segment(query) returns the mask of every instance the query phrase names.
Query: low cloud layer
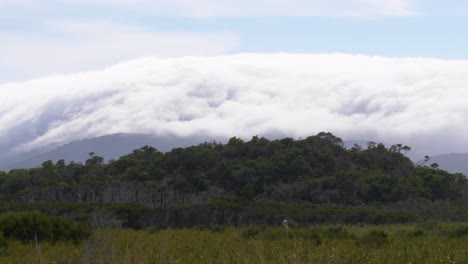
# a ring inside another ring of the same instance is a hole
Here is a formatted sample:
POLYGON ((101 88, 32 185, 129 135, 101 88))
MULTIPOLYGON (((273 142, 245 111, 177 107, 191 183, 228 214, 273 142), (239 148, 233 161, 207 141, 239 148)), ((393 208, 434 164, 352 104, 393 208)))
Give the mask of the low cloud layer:
POLYGON ((133 61, 95 72, 53 76, 26 82, 0 85, 0 147, 4 153, 25 151, 56 144, 61 144, 80 139, 114 133, 129 132, 159 134, 173 134, 185 136, 204 134, 208 137, 221 137, 240 136, 248 139, 253 135, 285 135, 296 138, 303 137, 322 131, 329 131, 345 139, 360 139, 409 144, 425 154, 452 152, 468 152, 468 139, 465 135, 468 130, 468 61, 455 61, 415 58, 390 58, 340 54, 240 54, 225 56, 172 58, 168 59, 148 58, 133 61))

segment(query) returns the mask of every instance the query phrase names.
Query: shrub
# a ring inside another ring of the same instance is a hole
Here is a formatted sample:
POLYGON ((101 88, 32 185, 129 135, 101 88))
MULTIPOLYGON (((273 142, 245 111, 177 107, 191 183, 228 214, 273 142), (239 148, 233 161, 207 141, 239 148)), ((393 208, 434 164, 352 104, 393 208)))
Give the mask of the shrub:
POLYGON ((266 239, 271 240, 278 240, 284 238, 288 235, 285 230, 279 229, 268 229, 267 231, 263 233, 263 237, 266 239))
POLYGON ((8 242, 6 238, 5 239, 2 232, 0 232, 0 254, 4 254, 6 249, 8 245, 8 242))
POLYGON ((423 222, 416 225, 415 228, 417 230, 424 230, 428 231, 437 230, 441 230, 442 228, 442 227, 439 222, 433 221, 429 221, 427 222, 423 222))
POLYGON ((374 245, 375 246, 381 246, 388 243, 388 238, 387 234, 383 231, 377 230, 371 230, 369 233, 360 239, 358 240, 358 244, 366 245, 370 246, 374 245))
POLYGON ((415 230, 411 232, 410 235, 414 237, 420 237, 424 236, 424 231, 422 230, 415 230))
POLYGON ((0 230, 5 238, 16 239, 26 242, 36 240, 45 240, 53 242, 60 240, 70 240, 76 242, 78 242, 90 236, 91 232, 91 228, 89 225, 70 220, 60 217, 52 217, 36 212, 24 212, 20 213, 8 213, 0 216, 0 230))
POLYGON ((145 228, 145 231, 149 233, 150 234, 154 234, 160 231, 161 229, 158 227, 154 226, 150 226, 150 227, 145 228))
POLYGON ((289 232, 289 237, 292 238, 298 238, 311 241, 318 245, 321 244, 321 240, 320 236, 316 230, 312 229, 307 229, 303 230, 299 230, 297 231, 289 232))
POLYGON ((323 232, 323 236, 329 238, 346 238, 350 236, 347 229, 343 227, 339 226, 337 227, 330 227, 326 228, 323 232))
POLYGON ((241 236, 246 239, 248 239, 257 236, 259 233, 260 235, 261 229, 258 227, 250 226, 246 228, 241 232, 241 236))
POLYGON ((468 235, 468 226, 462 226, 457 228, 451 232, 450 232, 449 236, 453 238, 460 238, 464 236, 468 235))
POLYGON ((225 227, 224 226, 216 225, 211 225, 213 226, 209 226, 209 230, 212 232, 217 233, 223 232, 225 231, 225 227))

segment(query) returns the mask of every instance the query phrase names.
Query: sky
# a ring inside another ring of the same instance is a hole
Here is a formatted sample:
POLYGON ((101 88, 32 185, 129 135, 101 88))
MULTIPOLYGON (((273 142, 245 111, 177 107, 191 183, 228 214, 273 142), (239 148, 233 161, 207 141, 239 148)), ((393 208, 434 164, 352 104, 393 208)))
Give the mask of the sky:
POLYGON ((332 52, 400 57, 421 57, 455 59, 468 59, 468 36, 464 26, 468 24, 468 1, 462 0, 248 0, 100 0, 0 0, 0 83, 42 77, 46 75, 95 70, 120 62, 146 56, 173 57, 191 55, 207 56, 212 55, 244 53, 328 53, 332 52))
POLYGON ((205 133, 215 136, 251 136, 255 134, 277 134, 298 137, 329 130, 346 139, 368 139, 411 144, 426 153, 468 152, 468 141, 462 137, 468 130, 465 102, 468 80, 468 33, 468 1, 459 0, 209 0, 0 0, 0 148, 5 153, 23 151, 109 133, 129 132, 190 134, 205 133))

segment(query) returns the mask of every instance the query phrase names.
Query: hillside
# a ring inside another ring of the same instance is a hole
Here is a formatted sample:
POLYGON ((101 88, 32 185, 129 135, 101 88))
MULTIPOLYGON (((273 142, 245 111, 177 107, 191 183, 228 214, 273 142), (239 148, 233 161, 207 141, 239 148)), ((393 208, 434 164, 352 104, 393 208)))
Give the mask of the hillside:
POLYGON ((429 163, 436 163, 440 166, 439 167, 452 173, 461 173, 465 175, 466 176, 468 176, 468 153, 452 153, 450 154, 446 154, 431 156, 430 159, 429 163))
POLYGON ((243 225, 251 223, 273 224, 286 216, 301 223, 386 223, 414 221, 422 217, 439 219, 466 220, 466 209, 463 205, 467 199, 467 179, 461 174, 452 174, 436 167, 416 166, 404 153, 409 147, 398 144, 387 148, 382 144, 370 143, 367 148, 345 148, 341 139, 329 133, 323 133, 297 140, 290 138, 271 140, 254 136, 249 142, 233 136, 227 143, 205 142, 195 146, 174 149, 164 153, 150 146, 145 146, 115 160, 106 160, 92 152, 84 163, 67 163, 63 160, 43 162, 40 167, 0 172, 0 198, 8 204, 0 205, 0 212, 24 210, 40 210, 48 214, 57 214, 72 217, 84 217, 98 226, 109 225, 109 221, 124 221, 122 225, 133 228, 151 225, 184 227, 199 224, 243 225))
POLYGON ((134 150, 146 145, 153 146, 164 152, 177 147, 185 147, 197 144, 204 140, 212 140, 196 136, 188 137, 181 137, 173 135, 159 136, 155 136, 148 134, 139 134, 121 133, 75 141, 50 149, 37 150, 31 153, 22 153, 18 155, 0 159, 0 170, 6 171, 16 168, 32 168, 40 166, 45 161, 50 160, 56 162, 61 159, 67 162, 84 163, 89 157, 89 153, 93 152, 97 155, 105 158, 105 160, 117 159, 122 156, 131 152, 134 150))
MULTIPOLYGON (((141 135, 117 135, 85 142, 76 143, 88 157, 83 164, 72 162, 68 164, 65 159, 43 162, 41 166, 31 169, 13 170, 3 175, 3 179, 0 183, 2 194, 19 194, 26 190, 30 198, 36 193, 45 200, 53 198, 46 198, 54 192, 48 192, 46 196, 40 191, 45 187, 53 189, 58 186, 70 188, 96 187, 100 190, 112 187, 112 192, 116 192, 108 202, 113 202, 114 197, 122 197, 120 202, 133 202, 133 194, 121 193, 120 188, 131 189, 141 183, 145 186, 154 186, 152 190, 162 193, 167 192, 190 196, 196 194, 205 193, 208 200, 213 195, 242 197, 247 199, 262 198, 286 201, 306 201, 316 203, 329 203, 346 205, 379 202, 389 203, 412 198, 423 198, 431 200, 446 199, 455 199, 461 195, 461 188, 466 180, 462 175, 454 174, 435 168, 416 166, 403 154, 408 147, 396 144, 387 149, 383 144, 371 143, 366 149, 356 148, 346 149, 341 139, 329 133, 323 133, 298 140, 286 138, 276 140, 254 137, 248 142, 238 138, 231 138, 227 144, 205 142, 197 146, 182 148, 176 148, 164 153, 153 147, 145 146, 115 160, 107 161, 96 153, 88 152, 98 145, 92 143, 98 142, 109 149, 105 151, 116 153, 129 145, 116 146, 115 138, 134 138, 133 143, 137 145, 151 139, 141 135)), ((79 202, 83 197, 74 197, 71 192, 64 194, 70 202, 79 202)), ((106 195, 96 194, 90 202, 104 202, 106 195)), ((169 141, 161 142, 160 146, 164 147, 174 143, 169 141)), ((59 153, 66 147, 56 150, 55 154, 62 154, 64 158, 68 153, 59 153)), ((158 207, 157 201, 151 198, 148 202, 158 207)), ((190 142, 180 140, 179 145, 190 142)), ((165 203, 172 203, 167 199, 163 199, 165 203)))
MULTIPOLYGON (((89 153, 93 152, 96 155, 103 157, 106 161, 119 158, 141 147, 146 145, 154 147, 163 153, 179 147, 186 147, 199 144, 200 142, 211 141, 226 142, 228 139, 220 138, 208 138, 200 135, 196 136, 179 136, 171 135, 159 136, 148 134, 120 133, 74 141, 52 148, 44 148, 16 155, 4 157, 0 157, 0 170, 6 171, 17 168, 32 168, 40 166, 45 161, 50 160, 56 162, 61 159, 67 162, 84 163, 89 157, 89 153)), ((431 162, 438 163, 440 168, 452 173, 462 173, 468 176, 468 154, 446 154, 442 155, 436 155, 431 157, 431 162)), ((367 148, 368 140, 345 140, 342 145, 348 150, 357 145, 363 149, 367 148)), ((418 163, 424 155, 412 149, 412 150, 404 154, 414 162, 418 163)))

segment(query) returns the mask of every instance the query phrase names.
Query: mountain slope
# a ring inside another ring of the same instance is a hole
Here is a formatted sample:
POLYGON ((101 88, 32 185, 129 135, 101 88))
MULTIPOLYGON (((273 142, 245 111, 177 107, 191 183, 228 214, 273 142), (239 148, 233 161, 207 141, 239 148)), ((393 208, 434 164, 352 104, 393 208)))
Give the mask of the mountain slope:
POLYGON ((116 159, 133 151, 145 145, 149 145, 154 147, 160 151, 165 152, 177 147, 185 147, 197 144, 204 141, 211 141, 211 139, 203 138, 201 136, 183 137, 169 135, 167 136, 155 136, 147 134, 129 134, 121 133, 76 141, 54 148, 54 149, 41 152, 31 155, 16 156, 0 160, 0 170, 9 170, 15 168, 29 168, 39 166, 45 161, 50 160, 54 162, 63 158, 67 163, 71 161, 78 162, 85 162, 89 157, 89 153, 93 152, 97 155, 105 158, 105 160, 116 159))
MULTIPOLYGON (((165 152, 177 147, 185 147, 198 144, 201 142, 215 140, 201 136, 182 137, 173 135, 161 136, 156 136, 147 134, 119 133, 76 141, 51 149, 37 150, 32 153, 20 154, 22 155, 0 159, 0 170, 7 171, 16 168, 29 168, 39 166, 45 161, 50 160, 54 162, 63 158, 67 163, 71 161, 84 163, 89 157, 89 153, 93 152, 97 155, 105 158, 105 160, 116 159, 133 151, 145 145, 149 145, 154 147, 160 151, 165 152)), ((468 153, 462 154, 453 153, 433 156, 432 155, 428 165, 435 163, 439 164, 440 168, 452 173, 462 173, 468 176, 468 153)), ((349 149, 356 144, 362 146, 365 150, 367 147, 367 141, 363 140, 352 140, 348 141, 344 141, 344 146, 349 149)), ((422 155, 415 155, 412 150, 408 155, 413 161, 419 160, 422 155)), ((218 141, 223 141, 226 139, 215 139, 218 141)))
POLYGON ((433 163, 437 163, 441 169, 447 170, 448 172, 453 173, 463 173, 466 177, 468 174, 468 153, 452 153, 450 154, 444 154, 435 156, 431 156, 431 157, 428 163, 432 164, 433 163))

